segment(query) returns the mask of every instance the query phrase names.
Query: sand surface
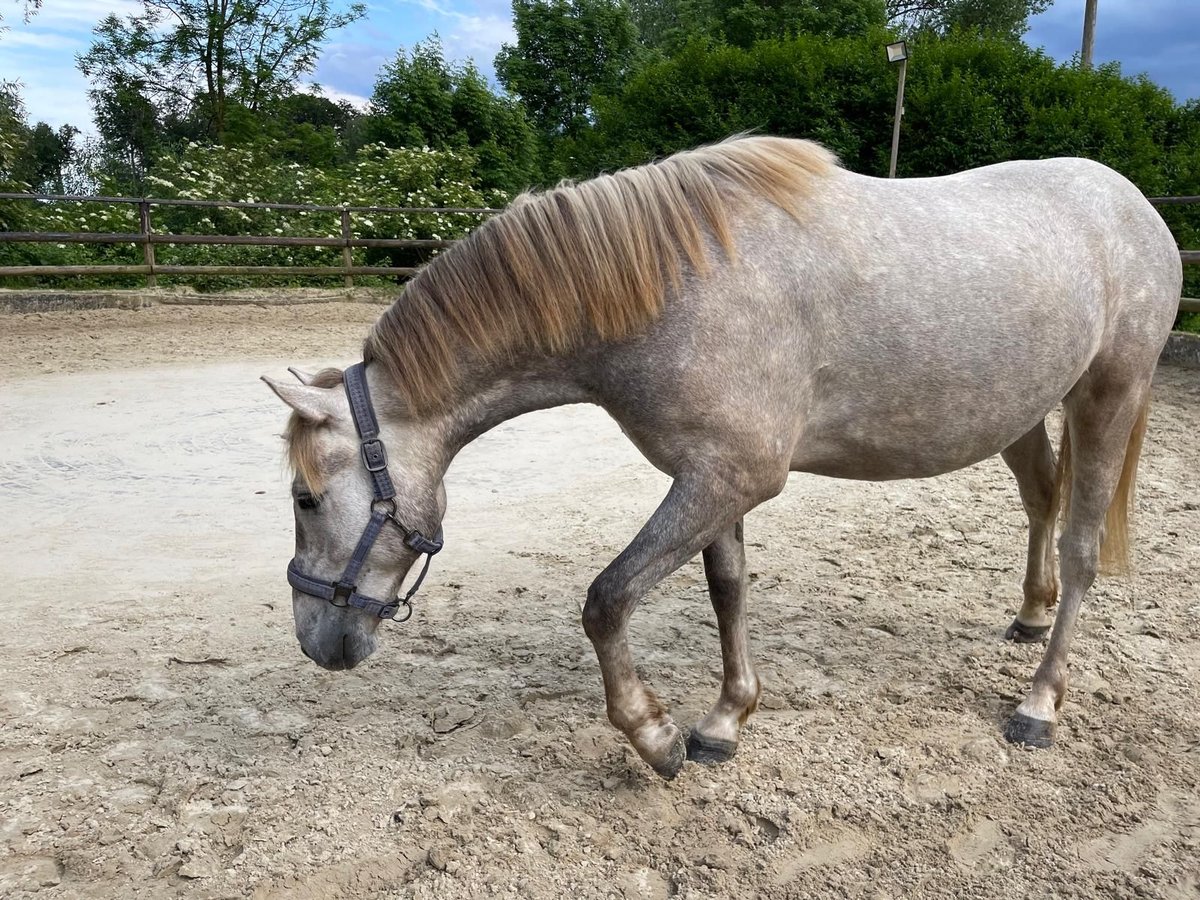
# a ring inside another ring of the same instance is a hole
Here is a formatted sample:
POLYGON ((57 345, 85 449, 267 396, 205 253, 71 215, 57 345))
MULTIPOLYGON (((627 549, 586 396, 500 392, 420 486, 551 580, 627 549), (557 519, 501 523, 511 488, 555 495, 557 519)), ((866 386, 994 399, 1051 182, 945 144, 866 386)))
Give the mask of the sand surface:
MULTIPOLYGON (((295 364, 350 363, 379 306, 334 304, 290 307, 158 308, 0 317, 0 748, 0 895, 98 898, 797 897, 1199 897, 1200 880, 1200 371, 1160 369, 1142 473, 1134 580, 1101 579, 1088 597, 1072 657, 1072 686, 1053 751, 1013 750, 999 729, 1024 692, 1042 650, 1000 639, 1019 601, 1025 531, 1015 483, 998 459, 941 479, 877 485, 794 476, 785 493, 747 518, 753 642, 766 694, 733 762, 714 769, 688 764, 676 782, 662 783, 606 723, 597 666, 578 619, 585 588, 655 508, 667 485, 597 409, 576 406, 532 415, 500 427, 466 450, 448 475, 447 541, 409 624, 386 628, 378 654, 350 673, 322 672, 299 654, 284 576, 293 530, 279 437, 285 410, 256 377, 295 364)), ((644 674, 685 725, 701 716, 716 695, 721 660, 698 560, 658 586, 634 617, 634 650, 644 674)))

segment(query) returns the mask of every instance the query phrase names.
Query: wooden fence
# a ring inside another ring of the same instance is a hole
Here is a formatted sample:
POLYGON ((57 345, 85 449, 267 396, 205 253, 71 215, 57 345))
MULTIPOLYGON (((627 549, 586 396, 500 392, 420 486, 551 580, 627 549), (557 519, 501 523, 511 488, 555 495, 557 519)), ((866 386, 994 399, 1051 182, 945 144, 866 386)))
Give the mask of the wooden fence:
MULTIPOLYGON (((415 268, 392 266, 354 266, 353 257, 354 248, 434 249, 450 246, 453 241, 353 237, 352 214, 466 214, 483 217, 502 211, 489 208, 444 208, 333 206, 278 203, 13 193, 0 193, 0 200, 42 202, 76 202, 135 205, 138 209, 139 231, 126 233, 0 232, 0 241, 91 244, 133 244, 142 247, 143 264, 0 266, 0 277, 98 275, 145 276, 148 287, 156 287, 158 275, 263 276, 343 276, 345 287, 352 287, 354 276, 406 277, 415 273, 415 268), (152 208, 165 206, 225 209, 265 209, 339 214, 340 237, 312 237, 158 233, 152 228, 152 208), (318 247, 341 247, 342 265, 330 266, 161 265, 156 262, 155 247, 164 244, 318 247)), ((1148 198, 1158 207, 1200 203, 1200 196, 1148 198)), ((1200 264, 1200 250, 1180 250, 1184 264, 1200 264)), ((1200 312, 1200 299, 1182 299, 1180 307, 1183 311, 1200 312)))
POLYGON ((142 248, 143 264, 0 266, 0 277, 98 275, 145 276, 148 287, 156 287, 158 275, 265 276, 343 276, 345 287, 352 287, 354 276, 408 277, 416 272, 415 268, 392 266, 354 266, 354 248, 436 249, 450 246, 454 241, 353 237, 353 214, 444 214, 490 216, 502 210, 487 208, 444 208, 337 206, 279 203, 15 193, 0 193, 0 200, 126 204, 137 206, 140 230, 126 233, 0 232, 0 241, 43 243, 106 244, 135 244, 142 248), (277 235, 178 234, 153 231, 152 208, 164 206, 222 209, 263 209, 338 214, 340 221, 339 237, 308 237, 277 235), (165 265, 156 262, 155 247, 161 245, 225 245, 307 247, 341 247, 342 265, 323 266, 165 265))

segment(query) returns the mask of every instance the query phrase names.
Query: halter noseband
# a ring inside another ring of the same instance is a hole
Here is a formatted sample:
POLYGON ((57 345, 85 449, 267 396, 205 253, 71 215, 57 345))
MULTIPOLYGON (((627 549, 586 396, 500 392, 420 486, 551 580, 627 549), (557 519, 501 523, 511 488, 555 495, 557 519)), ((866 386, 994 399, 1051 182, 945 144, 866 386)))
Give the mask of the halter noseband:
POLYGON ((360 441, 360 457, 372 480, 373 494, 370 518, 347 565, 339 579, 333 582, 311 577, 300 572, 296 559, 291 560, 287 569, 287 580, 293 588, 305 594, 328 601, 334 606, 361 609, 384 619, 406 620, 412 616, 411 599, 423 583, 433 556, 443 548, 441 527, 432 541, 416 530, 408 528, 397 516, 395 489, 389 474, 386 449, 379 437, 379 429, 365 377, 365 363, 359 362, 344 371, 344 384, 356 430, 360 441), (405 545, 425 556, 424 565, 415 583, 405 596, 385 602, 357 593, 356 579, 384 525, 389 522, 402 532, 405 545), (396 618, 402 607, 406 611, 402 618, 396 618))

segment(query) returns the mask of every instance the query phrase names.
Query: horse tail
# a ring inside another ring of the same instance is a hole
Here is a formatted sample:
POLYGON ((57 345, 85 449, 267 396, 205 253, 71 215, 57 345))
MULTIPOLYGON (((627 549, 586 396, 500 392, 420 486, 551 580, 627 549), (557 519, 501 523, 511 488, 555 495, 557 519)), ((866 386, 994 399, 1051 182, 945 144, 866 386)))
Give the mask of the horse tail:
MULTIPOLYGON (((1143 402, 1128 439, 1120 479, 1106 515, 1100 554, 1100 570, 1106 574, 1128 574, 1130 570, 1130 525, 1135 505, 1137 472, 1148 420, 1149 402, 1148 396, 1143 402)), ((1071 435, 1066 417, 1064 417, 1052 502, 1052 513, 1061 508, 1064 518, 1069 513, 1072 471, 1071 435)))
POLYGON ((1105 536, 1101 549, 1101 569, 1107 573, 1128 573, 1130 569, 1129 525, 1135 509, 1136 478, 1148 420, 1149 402, 1148 396, 1142 404, 1128 440, 1121 476, 1115 493, 1106 515, 1105 536))

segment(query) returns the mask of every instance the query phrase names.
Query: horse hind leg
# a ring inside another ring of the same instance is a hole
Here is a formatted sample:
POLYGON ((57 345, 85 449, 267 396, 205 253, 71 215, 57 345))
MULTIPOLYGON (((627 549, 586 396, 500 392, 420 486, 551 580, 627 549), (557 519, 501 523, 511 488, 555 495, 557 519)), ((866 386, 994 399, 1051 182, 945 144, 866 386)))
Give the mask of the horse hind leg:
POLYGON ((1002 452, 1002 457, 1015 476, 1029 523, 1027 566, 1023 586, 1023 604, 1005 633, 1005 638, 1020 643, 1030 643, 1042 640, 1049 631, 1052 623, 1050 612, 1057 602, 1058 584, 1055 572, 1054 534, 1059 505, 1055 458, 1043 421, 1002 452))
POLYGON ((1098 374, 1086 376, 1063 402, 1071 444, 1071 470, 1064 473, 1064 489, 1069 485, 1066 522, 1059 544, 1062 596, 1047 648, 1028 695, 1006 725, 1005 738, 1013 743, 1044 747, 1052 745, 1054 726, 1068 686, 1068 655, 1082 599, 1093 582, 1102 561, 1118 565, 1127 545, 1127 519, 1147 412, 1149 377, 1114 385, 1098 374))
POLYGON ((717 618, 721 642, 723 673, 721 693, 713 708, 690 732, 686 747, 688 760, 706 764, 715 764, 729 760, 736 751, 741 726, 757 707, 761 689, 750 652, 746 621, 746 601, 748 588, 743 537, 743 523, 739 520, 723 532, 702 554, 712 604, 717 618))

